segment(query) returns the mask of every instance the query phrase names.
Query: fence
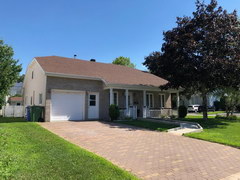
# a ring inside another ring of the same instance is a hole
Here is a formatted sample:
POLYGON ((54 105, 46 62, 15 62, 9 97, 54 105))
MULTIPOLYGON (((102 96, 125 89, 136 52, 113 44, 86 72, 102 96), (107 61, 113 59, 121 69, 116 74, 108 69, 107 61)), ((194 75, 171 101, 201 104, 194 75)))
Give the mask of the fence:
POLYGON ((24 117, 25 113, 25 109, 24 106, 3 106, 2 111, 3 118, 4 117, 24 117))

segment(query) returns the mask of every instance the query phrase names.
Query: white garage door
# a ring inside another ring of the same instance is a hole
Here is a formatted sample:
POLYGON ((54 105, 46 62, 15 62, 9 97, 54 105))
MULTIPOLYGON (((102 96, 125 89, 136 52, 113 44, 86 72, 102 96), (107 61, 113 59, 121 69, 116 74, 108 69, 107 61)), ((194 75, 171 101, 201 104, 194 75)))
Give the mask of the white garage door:
POLYGON ((51 121, 56 121, 75 120, 83 120, 84 118, 84 108, 85 104, 84 102, 85 98, 85 94, 84 92, 78 93, 80 92, 75 93, 59 92, 52 92, 51 100, 52 104, 51 111, 51 121))

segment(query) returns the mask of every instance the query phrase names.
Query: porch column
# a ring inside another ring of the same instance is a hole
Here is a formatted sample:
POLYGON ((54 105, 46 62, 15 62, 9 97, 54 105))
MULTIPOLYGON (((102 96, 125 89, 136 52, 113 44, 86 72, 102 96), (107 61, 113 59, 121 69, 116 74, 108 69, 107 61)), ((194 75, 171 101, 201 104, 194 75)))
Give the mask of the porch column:
POLYGON ((110 105, 114 104, 113 90, 113 88, 110 88, 110 105))
POLYGON ((143 118, 146 118, 147 114, 146 103, 146 92, 144 89, 143 94, 143 118))
POLYGON ((125 102, 126 112, 126 116, 130 116, 129 111, 128 97, 128 89, 126 89, 125 92, 125 102))
POLYGON ((177 109, 180 105, 180 99, 179 92, 177 92, 177 109))

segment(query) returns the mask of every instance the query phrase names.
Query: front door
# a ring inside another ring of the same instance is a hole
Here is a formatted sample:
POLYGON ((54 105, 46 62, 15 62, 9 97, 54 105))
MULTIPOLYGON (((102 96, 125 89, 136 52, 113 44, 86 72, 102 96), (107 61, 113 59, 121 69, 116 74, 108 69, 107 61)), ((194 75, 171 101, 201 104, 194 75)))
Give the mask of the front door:
POLYGON ((88 119, 99 119, 99 93, 95 93, 91 92, 90 94, 89 92, 88 99, 88 119))

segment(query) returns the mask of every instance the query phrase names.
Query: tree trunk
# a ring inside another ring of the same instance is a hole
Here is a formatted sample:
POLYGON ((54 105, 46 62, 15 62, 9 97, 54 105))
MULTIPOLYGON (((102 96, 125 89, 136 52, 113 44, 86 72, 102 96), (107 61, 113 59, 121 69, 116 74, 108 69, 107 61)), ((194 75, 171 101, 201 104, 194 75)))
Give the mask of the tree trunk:
POLYGON ((207 110, 208 112, 207 103, 207 94, 205 93, 202 94, 203 104, 202 102, 203 110, 203 120, 207 121, 206 120, 208 119, 208 115, 207 110))
POLYGON ((231 112, 232 117, 234 113, 236 108, 234 106, 231 111, 231 112))
POLYGON ((229 117, 230 111, 228 107, 226 107, 226 117, 229 117))

